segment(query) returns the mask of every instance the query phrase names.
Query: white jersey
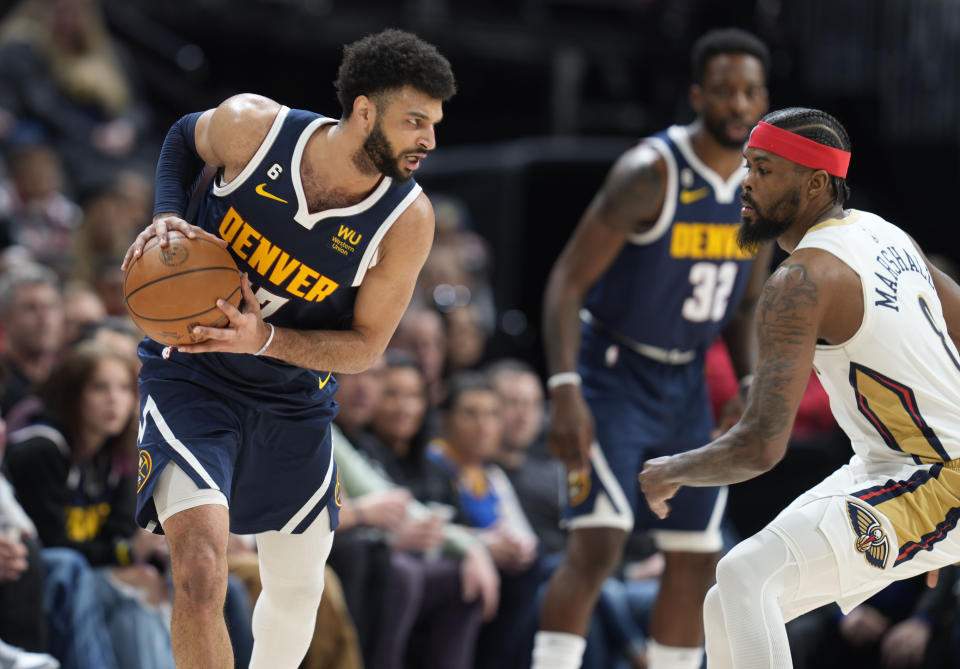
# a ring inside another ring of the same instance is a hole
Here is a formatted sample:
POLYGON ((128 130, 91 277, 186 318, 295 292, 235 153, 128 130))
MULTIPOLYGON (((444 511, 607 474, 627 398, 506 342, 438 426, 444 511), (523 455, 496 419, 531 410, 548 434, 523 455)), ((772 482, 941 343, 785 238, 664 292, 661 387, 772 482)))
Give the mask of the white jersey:
POLYGON ((909 237, 901 229, 877 216, 864 211, 848 210, 845 219, 824 221, 809 229, 796 248, 818 248, 835 255, 859 275, 863 292, 864 312, 861 327, 846 343, 834 346, 817 346, 814 361, 816 373, 829 396, 832 412, 852 443, 853 449, 864 461, 910 464, 947 462, 960 457, 960 356, 949 335, 928 268, 909 237))

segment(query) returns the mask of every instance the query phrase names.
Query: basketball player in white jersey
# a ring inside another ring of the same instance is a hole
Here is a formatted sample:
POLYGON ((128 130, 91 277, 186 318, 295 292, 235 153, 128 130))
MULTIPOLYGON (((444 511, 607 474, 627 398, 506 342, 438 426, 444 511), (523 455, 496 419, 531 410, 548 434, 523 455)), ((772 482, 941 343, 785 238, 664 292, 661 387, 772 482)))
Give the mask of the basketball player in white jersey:
POLYGON ((760 360, 744 414, 733 429, 703 448, 646 462, 639 481, 652 511, 664 518, 670 511, 668 500, 683 486, 717 486, 750 479, 770 469, 783 456, 811 365, 830 396, 832 412, 852 442, 854 454, 849 463, 797 499, 760 532, 737 545, 717 566, 717 583, 706 596, 704 614, 709 669, 778 669, 792 666, 784 622, 833 601, 846 613, 890 583, 960 561, 960 357, 960 287, 928 262, 916 243, 903 231, 872 213, 842 208, 850 191, 845 182, 851 143, 840 122, 819 110, 792 108, 770 113, 753 130, 745 152, 748 173, 743 182, 741 243, 749 246, 774 237, 789 256, 767 281, 757 312, 760 360))

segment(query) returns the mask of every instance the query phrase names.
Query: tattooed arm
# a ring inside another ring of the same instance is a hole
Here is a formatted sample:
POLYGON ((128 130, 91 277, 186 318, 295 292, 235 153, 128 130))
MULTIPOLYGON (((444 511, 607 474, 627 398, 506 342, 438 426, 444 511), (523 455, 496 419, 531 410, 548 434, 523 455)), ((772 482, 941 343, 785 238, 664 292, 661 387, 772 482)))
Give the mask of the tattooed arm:
POLYGON ((731 484, 752 478, 772 468, 784 455, 796 412, 809 378, 816 343, 824 315, 832 311, 830 302, 838 291, 835 282, 839 261, 823 251, 804 249, 795 253, 778 268, 764 285, 757 307, 758 366, 745 411, 737 424, 716 440, 698 449, 646 462, 639 481, 651 508, 661 519, 670 511, 666 502, 682 485, 699 487, 731 484))

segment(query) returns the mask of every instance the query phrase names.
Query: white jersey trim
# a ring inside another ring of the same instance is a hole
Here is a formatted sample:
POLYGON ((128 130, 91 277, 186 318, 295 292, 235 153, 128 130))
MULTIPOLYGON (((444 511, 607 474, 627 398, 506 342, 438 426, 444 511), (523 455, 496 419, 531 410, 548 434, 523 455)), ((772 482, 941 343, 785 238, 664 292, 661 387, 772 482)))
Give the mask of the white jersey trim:
POLYGON ((148 395, 144 404, 138 435, 138 444, 142 441, 148 416, 152 418, 156 427, 166 442, 176 453, 182 457, 187 465, 212 489, 220 491, 219 487, 196 457, 174 434, 160 412, 153 397, 148 395))
POLYGON ((387 217, 383 221, 368 245, 358 266, 357 272, 351 286, 356 287, 361 284, 367 271, 377 263, 379 246, 386 234, 399 217, 422 192, 422 188, 417 183, 411 190, 387 217))
POLYGON ((310 213, 303 187, 301 172, 301 162, 308 140, 321 126, 337 123, 335 119, 321 117, 310 123, 301 134, 295 147, 291 161, 292 182, 298 203, 298 210, 294 217, 294 221, 311 231, 316 223, 327 218, 352 216, 363 212, 374 206, 389 189, 393 181, 390 177, 384 176, 372 193, 359 203, 347 207, 327 209, 316 213, 310 213))
POLYGON ((677 146, 679 150, 694 171, 710 184, 713 189, 715 198, 718 203, 725 204, 732 203, 735 198, 736 192, 747 172, 746 168, 741 166, 726 180, 700 160, 694 151, 689 138, 689 131, 686 127, 675 125, 667 129, 667 133, 677 146))
POLYGON ((280 530, 280 533, 291 534, 309 513, 314 509, 328 489, 330 484, 335 464, 333 447, 331 441, 331 447, 330 460, 325 477, 320 487, 280 530))
POLYGON ((219 197, 223 197, 233 192, 248 179, 257 168, 272 146, 281 129, 286 117, 290 110, 286 105, 281 107, 265 138, 253 156, 234 179, 226 183, 220 183, 220 175, 213 181, 213 194, 219 197))
MULTIPOLYGON (((868 322, 872 311, 868 306, 870 297, 868 287, 861 274, 838 253, 839 249, 832 243, 820 241, 819 230, 808 231, 795 248, 795 251, 804 248, 814 248, 828 253, 833 256, 857 275, 861 286, 861 292, 864 306, 861 324, 855 333, 845 341, 838 344, 826 345, 816 344, 816 351, 831 352, 840 351, 846 347, 855 344, 861 334, 868 331, 868 322)), ((855 223, 860 216, 860 212, 856 210, 848 210, 847 217, 841 221, 834 222, 844 225, 855 223)), ((836 237, 831 237, 828 242, 837 242, 836 237)), ((831 223, 830 220, 823 223, 831 223)), ((828 225, 821 229, 832 226, 828 225)))
POLYGON ((723 546, 723 540, 720 525, 726 505, 728 496, 728 487, 720 487, 707 527, 701 531, 663 530, 651 529, 650 533, 659 549, 665 552, 682 552, 705 553, 719 552, 723 546))
POLYGON ((598 443, 594 442, 591 446, 589 460, 603 487, 597 495, 593 510, 589 513, 561 521, 560 526, 570 530, 581 528, 603 527, 619 529, 629 532, 633 529, 635 520, 632 510, 624 492, 606 460, 598 443))
POLYGON ((630 235, 628 239, 632 244, 643 245, 652 243, 659 239, 670 227, 673 221, 676 210, 678 175, 678 169, 675 157, 666 142, 656 137, 650 137, 644 141, 663 157, 666 164, 667 180, 664 198, 664 204, 658 219, 650 229, 630 235))

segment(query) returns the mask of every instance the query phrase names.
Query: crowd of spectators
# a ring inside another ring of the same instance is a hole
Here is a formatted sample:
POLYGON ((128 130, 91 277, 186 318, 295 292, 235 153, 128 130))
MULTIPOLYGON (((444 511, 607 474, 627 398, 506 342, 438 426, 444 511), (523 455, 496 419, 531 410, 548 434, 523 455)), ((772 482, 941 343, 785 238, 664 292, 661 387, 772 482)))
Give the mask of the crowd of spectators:
MULTIPOLYGON (((137 330, 122 309, 120 255, 151 216, 151 153, 159 145, 123 51, 111 40, 94 0, 22 0, 0 22, 0 465, 0 667, 69 668, 173 667, 169 638, 171 584, 164 538, 138 529, 133 518, 137 481, 137 330)), ((332 429, 345 499, 306 668, 348 669, 405 667, 511 669, 528 666, 543 585, 563 554, 565 471, 545 452, 543 380, 526 361, 491 356, 498 314, 489 278, 494 258, 460 201, 432 194, 437 215, 437 236, 411 304, 386 353, 369 371, 338 376, 340 412, 332 429)), ((878 596, 846 617, 831 609, 817 611, 791 625, 799 666, 835 666, 868 658, 881 666, 930 667, 951 648, 955 576, 944 572, 935 591, 910 582, 878 596)), ((730 537, 754 533, 796 494, 847 458, 849 452, 813 376, 786 462, 771 473, 731 491, 730 537)), ((645 667, 644 639, 663 559, 646 536, 632 537, 622 569, 605 584, 590 629, 583 665, 589 669, 645 667)), ((260 588, 255 545, 248 537, 230 537, 230 580, 226 614, 238 666, 247 666, 252 644, 249 615, 260 588)), ((708 358, 707 373, 718 409, 737 386, 720 345, 708 358)))

